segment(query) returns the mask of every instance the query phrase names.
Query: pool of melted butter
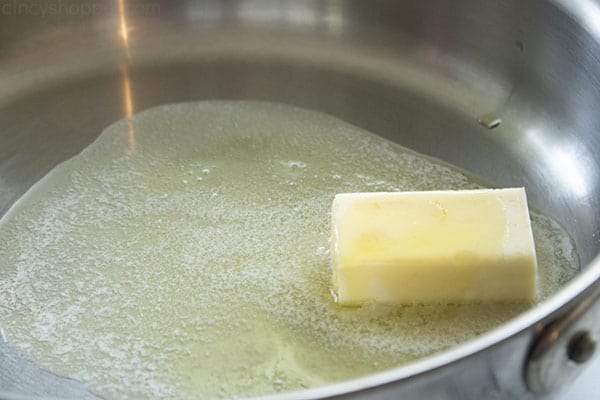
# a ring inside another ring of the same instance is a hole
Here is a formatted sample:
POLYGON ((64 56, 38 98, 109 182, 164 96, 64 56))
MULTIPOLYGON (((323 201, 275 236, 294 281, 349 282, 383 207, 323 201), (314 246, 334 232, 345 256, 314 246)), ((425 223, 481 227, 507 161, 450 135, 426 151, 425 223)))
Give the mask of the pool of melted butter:
MULTIPOLYGON (((272 103, 215 101, 164 105, 111 125, 79 155, 57 166, 10 209, 0 222, 0 317, 7 340, 24 354, 52 372, 80 380, 104 398, 175 398, 186 399, 259 395, 318 386, 395 367, 439 351, 487 331, 528 308, 523 304, 492 304, 339 307, 331 300, 329 263, 330 209, 334 195, 341 192, 464 189, 482 187, 465 173, 324 114, 272 103)), ((547 297, 578 272, 577 256, 568 235, 551 219, 535 212, 531 215, 539 267, 538 301, 547 297)))

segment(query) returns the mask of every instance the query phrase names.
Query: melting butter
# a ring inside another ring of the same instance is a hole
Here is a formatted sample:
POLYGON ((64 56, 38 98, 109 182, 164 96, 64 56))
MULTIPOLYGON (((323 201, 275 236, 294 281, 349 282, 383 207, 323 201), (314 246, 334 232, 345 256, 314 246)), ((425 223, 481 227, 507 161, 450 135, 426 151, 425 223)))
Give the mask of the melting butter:
POLYGON ((358 305, 372 301, 400 304, 431 303, 449 303, 469 301, 533 301, 535 297, 537 264, 525 191, 523 188, 446 191, 364 193, 336 194, 332 207, 332 237, 331 252, 334 287, 338 303, 348 305, 358 305))
MULTIPOLYGON (((105 398, 196 398, 259 395, 321 385, 394 367, 452 346, 490 329, 523 311, 523 305, 476 305, 342 308, 332 303, 329 293, 331 273, 329 263, 330 209, 334 194, 344 192, 439 190, 477 188, 481 186, 461 172, 329 116, 283 105, 255 102, 200 102, 156 107, 108 127, 97 140, 77 156, 55 168, 11 208, 0 224, 0 317, 7 340, 32 359, 53 372, 79 379, 105 398)), ((577 258, 568 235, 551 219, 533 212, 532 223, 538 259, 538 299, 547 297, 577 272, 577 258)))

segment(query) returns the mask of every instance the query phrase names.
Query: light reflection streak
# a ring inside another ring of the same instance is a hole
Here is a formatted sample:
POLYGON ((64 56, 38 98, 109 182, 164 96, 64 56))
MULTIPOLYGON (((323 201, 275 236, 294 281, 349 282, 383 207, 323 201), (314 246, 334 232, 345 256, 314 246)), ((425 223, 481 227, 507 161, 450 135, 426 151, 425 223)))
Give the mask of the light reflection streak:
POLYGON ((125 116, 127 117, 128 131, 128 145, 129 149, 132 154, 135 152, 136 143, 135 134, 135 129, 131 121, 131 117, 133 116, 134 110, 131 88, 131 82, 127 66, 122 67, 123 91, 123 96, 125 112, 125 116))
POLYGON ((600 39, 600 25, 598 22, 600 19, 600 6, 597 1, 589 0, 557 0, 556 4, 577 20, 577 22, 592 34, 597 40, 600 39))
POLYGON ((527 137, 535 147, 543 149, 541 153, 545 160, 544 164, 557 179, 575 195, 580 198, 584 198, 590 194, 589 167, 586 162, 589 156, 586 154, 585 150, 574 144, 556 143, 548 143, 544 138, 540 131, 536 129, 531 129, 527 131, 527 137))
POLYGON ((280 2, 276 1, 266 2, 259 0, 247 0, 230 4, 221 0, 207 0, 205 1, 188 2, 185 16, 192 21, 207 24, 219 24, 227 22, 228 14, 241 24, 262 26, 263 25, 283 25, 287 27, 303 27, 333 35, 339 35, 343 33, 345 26, 345 5, 344 0, 329 0, 325 2, 280 2))
POLYGON ((550 155, 554 171, 560 178, 563 183, 567 186, 579 197, 587 197, 589 190, 586 177, 587 169, 581 162, 578 153, 575 148, 558 146, 551 149, 551 157, 550 155))
POLYGON ((118 4, 119 22, 119 28, 118 33, 122 41, 124 52, 125 50, 126 61, 121 69, 123 89, 123 95, 124 113, 127 119, 128 127, 128 145, 130 153, 135 153, 136 144, 135 129, 130 120, 134 113, 134 102, 132 94, 131 81, 129 69, 131 60, 129 36, 129 27, 126 16, 125 0, 117 0, 118 4))
POLYGON ((125 10, 125 3, 124 5, 125 0, 118 0, 119 26, 119 34, 123 40, 124 46, 127 51, 129 50, 129 30, 126 17, 125 10))

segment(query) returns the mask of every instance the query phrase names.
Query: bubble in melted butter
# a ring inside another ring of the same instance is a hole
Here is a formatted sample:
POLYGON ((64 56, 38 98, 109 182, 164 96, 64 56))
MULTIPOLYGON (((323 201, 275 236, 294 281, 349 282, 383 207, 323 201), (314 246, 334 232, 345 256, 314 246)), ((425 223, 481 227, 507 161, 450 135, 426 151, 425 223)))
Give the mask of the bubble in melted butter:
MULTIPOLYGON (((259 395, 317 386, 388 369, 444 349, 489 330, 526 309, 525 305, 373 306, 341 308, 330 299, 329 241, 330 206, 336 192, 465 189, 481 186, 460 171, 329 116, 315 112, 270 103, 217 101, 168 105, 148 110, 110 126, 81 154, 55 168, 14 205, 0 222, 0 318, 8 341, 47 370, 81 380, 102 397, 149 399, 159 397, 188 399, 259 395)), ((539 265, 539 300, 547 297, 575 274, 579 265, 570 239, 554 220, 533 212, 532 219, 539 265)))

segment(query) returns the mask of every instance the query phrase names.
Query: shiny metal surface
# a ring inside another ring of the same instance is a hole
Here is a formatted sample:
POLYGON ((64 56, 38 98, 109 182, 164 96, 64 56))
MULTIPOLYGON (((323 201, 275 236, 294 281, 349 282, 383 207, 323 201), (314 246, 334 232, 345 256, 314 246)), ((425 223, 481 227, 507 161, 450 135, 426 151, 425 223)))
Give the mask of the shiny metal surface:
MULTIPOLYGON (((547 323, 565 316, 592 293, 600 275, 600 131, 600 6, 594 0, 516 1, 340 1, 204 0, 26 1, 0 0, 0 215, 38 179, 59 162, 73 156, 94 139, 104 127, 118 119, 154 105, 196 99, 259 99, 283 102, 332 114, 421 152, 456 164, 499 186, 525 186, 532 206, 556 217, 574 237, 584 270, 576 280, 549 300, 498 329, 468 343, 406 367, 344 383, 289 395, 295 398, 339 396, 349 397, 464 399, 497 398, 534 398, 523 377, 529 348, 547 323)), ((80 398, 86 389, 38 370, 0 343, 0 398, 6 392, 74 398, 80 398)), ((135 147, 135 132, 130 132, 130 145, 135 147)))
POLYGON ((600 286, 596 286, 595 292, 584 300, 566 316, 548 325, 536 340, 529 357, 525 370, 526 381, 529 389, 536 393, 545 394, 555 392, 564 385, 573 381, 579 374, 596 352, 597 343, 600 339, 600 290, 600 286))

